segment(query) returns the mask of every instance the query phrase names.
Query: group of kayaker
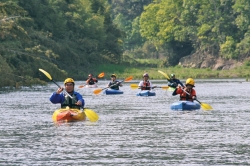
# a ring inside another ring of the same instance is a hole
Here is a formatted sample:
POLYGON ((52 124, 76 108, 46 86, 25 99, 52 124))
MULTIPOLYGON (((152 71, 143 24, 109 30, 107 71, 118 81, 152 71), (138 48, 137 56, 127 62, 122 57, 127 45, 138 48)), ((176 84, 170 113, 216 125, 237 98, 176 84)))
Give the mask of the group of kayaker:
MULTIPOLYGON (((68 106, 71 108, 76 108, 81 109, 79 108, 84 107, 85 103, 83 98, 82 95, 77 92, 74 91, 75 81, 71 78, 67 78, 64 82, 64 84, 65 88, 58 88, 57 91, 52 94, 50 98, 50 101, 55 104, 57 103, 61 103, 61 108, 66 108, 64 107, 68 106), (69 95, 62 93, 63 91, 64 89, 69 95)), ((196 92, 193 88, 195 83, 193 79, 191 78, 187 78, 185 86, 179 79, 175 78, 175 74, 171 74, 170 80, 169 78, 168 81, 168 86, 176 89, 174 91, 172 94, 174 96, 179 94, 180 96, 180 100, 192 101, 196 99, 196 92)), ((149 81, 149 77, 148 73, 144 73, 143 76, 143 80, 138 84, 138 88, 142 90, 149 90, 153 89, 157 87, 152 85, 151 81, 149 81)), ((107 87, 112 89, 119 90, 119 87, 123 86, 122 85, 117 79, 116 81, 116 75, 112 73, 111 77, 111 81, 108 83, 107 87)), ((95 78, 94 78, 92 74, 89 74, 86 83, 88 85, 93 85, 99 81, 95 78)))

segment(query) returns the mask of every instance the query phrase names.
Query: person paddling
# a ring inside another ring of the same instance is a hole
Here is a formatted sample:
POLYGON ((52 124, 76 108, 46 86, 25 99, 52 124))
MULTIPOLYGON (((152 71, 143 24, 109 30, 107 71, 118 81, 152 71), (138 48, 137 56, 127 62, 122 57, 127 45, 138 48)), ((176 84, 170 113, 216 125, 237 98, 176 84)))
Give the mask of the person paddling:
POLYGON ((116 75, 114 74, 111 75, 111 80, 107 86, 108 87, 111 89, 118 90, 120 89, 118 88, 124 86, 121 84, 122 83, 117 80, 116 79, 116 75))
POLYGON ((188 101, 192 101, 193 102, 196 98, 196 93, 195 89, 192 89, 196 86, 194 86, 195 82, 192 78, 188 78, 186 81, 186 86, 184 89, 182 86, 178 85, 178 86, 175 90, 172 95, 174 96, 178 94, 180 95, 180 100, 188 101))
POLYGON ((88 77, 87 81, 86 82, 87 85, 93 85, 99 81, 95 78, 93 78, 93 74, 89 74, 88 77))
POLYGON ((169 86, 173 88, 175 88, 179 85, 181 85, 183 89, 185 87, 181 81, 175 77, 175 74, 171 74, 170 77, 170 81, 169 79, 168 86, 169 86))
POLYGON ((152 86, 152 84, 150 80, 149 82, 149 77, 148 73, 144 73, 143 76, 143 81, 140 81, 139 86, 138 84, 139 88, 139 89, 144 90, 150 90, 155 88, 157 86, 152 86))
POLYGON ((65 90, 68 94, 72 96, 72 98, 63 93, 64 88, 61 87, 57 89, 57 91, 52 94, 50 98, 50 101, 54 104, 61 103, 61 108, 66 108, 67 106, 71 108, 75 108, 80 109, 82 107, 84 107, 85 103, 84 99, 83 99, 82 95, 77 92, 74 91, 74 86, 75 84, 73 79, 71 78, 66 78, 64 82, 65 90))

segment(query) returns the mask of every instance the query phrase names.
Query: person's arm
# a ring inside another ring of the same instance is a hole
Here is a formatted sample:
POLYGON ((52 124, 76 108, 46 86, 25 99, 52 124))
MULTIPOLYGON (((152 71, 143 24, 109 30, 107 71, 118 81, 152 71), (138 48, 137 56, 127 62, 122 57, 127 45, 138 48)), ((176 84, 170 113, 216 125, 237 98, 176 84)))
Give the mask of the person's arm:
POLYGON ((80 107, 84 107, 85 103, 84 99, 83 99, 82 95, 77 92, 74 92, 76 96, 77 99, 76 104, 82 106, 80 107))
POLYGON ((111 82, 110 81, 107 85, 107 87, 110 87, 111 86, 111 82))
POLYGON ((178 86, 180 87, 177 87, 176 92, 176 94, 182 94, 183 92, 183 91, 182 87, 178 86))
POLYGON ((93 81, 97 83, 98 81, 96 78, 92 79, 95 80, 93 81))
POLYGON ((91 79, 87 79, 86 84, 89 84, 90 80, 91 79))
POLYGON ((59 94, 56 92, 55 92, 51 95, 50 100, 53 104, 62 103, 64 102, 65 98, 63 94, 64 93, 59 94))
POLYGON ((196 92, 193 88, 191 92, 192 98, 194 101, 196 98, 196 92))
POLYGON ((185 87, 181 81, 179 80, 178 79, 178 84, 179 84, 184 88, 185 87))
POLYGON ((139 85, 138 83, 138 88, 141 89, 142 89, 143 85, 143 81, 140 81, 139 85))

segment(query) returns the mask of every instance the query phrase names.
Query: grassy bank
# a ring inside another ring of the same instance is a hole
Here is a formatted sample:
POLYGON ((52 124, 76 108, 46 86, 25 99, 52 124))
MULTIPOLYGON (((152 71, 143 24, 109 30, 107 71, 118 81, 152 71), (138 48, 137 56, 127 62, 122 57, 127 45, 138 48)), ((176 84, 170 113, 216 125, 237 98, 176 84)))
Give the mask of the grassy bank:
POLYGON ((201 79, 206 78, 242 78, 246 79, 247 82, 249 78, 250 68, 250 66, 242 66, 234 69, 228 70, 217 70, 205 69, 185 68, 178 66, 166 68, 159 68, 143 67, 120 65, 101 65, 96 67, 97 71, 104 71, 106 75, 105 77, 108 78, 111 74, 115 73, 118 77, 119 78, 123 78, 127 77, 131 75, 134 76, 134 79, 141 79, 143 74, 143 73, 147 72, 150 76, 150 79, 166 79, 163 75, 158 72, 158 70, 160 70, 168 74, 169 75, 172 73, 176 74, 176 77, 180 79, 184 79, 188 78, 188 77, 201 79))

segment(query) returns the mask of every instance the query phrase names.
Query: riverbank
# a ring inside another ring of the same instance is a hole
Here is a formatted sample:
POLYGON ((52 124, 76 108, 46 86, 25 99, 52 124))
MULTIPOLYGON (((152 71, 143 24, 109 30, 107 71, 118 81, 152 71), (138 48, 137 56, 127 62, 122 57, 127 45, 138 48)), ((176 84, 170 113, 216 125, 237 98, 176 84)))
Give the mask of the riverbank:
POLYGON ((163 75, 158 72, 158 70, 160 70, 168 74, 169 75, 172 73, 174 73, 178 79, 185 79, 189 77, 198 79, 217 78, 225 79, 226 78, 244 78, 247 82, 249 79, 249 73, 250 67, 248 66, 242 66, 229 70, 213 70, 208 68, 204 69, 190 68, 186 68, 179 66, 164 68, 139 67, 130 67, 123 65, 100 65, 96 67, 97 71, 101 71, 105 72, 106 76, 104 77, 107 77, 112 74, 115 73, 118 77, 119 78, 123 78, 127 77, 131 75, 136 79, 141 79, 143 74, 143 73, 147 72, 150 76, 150 79, 166 79, 163 75))

